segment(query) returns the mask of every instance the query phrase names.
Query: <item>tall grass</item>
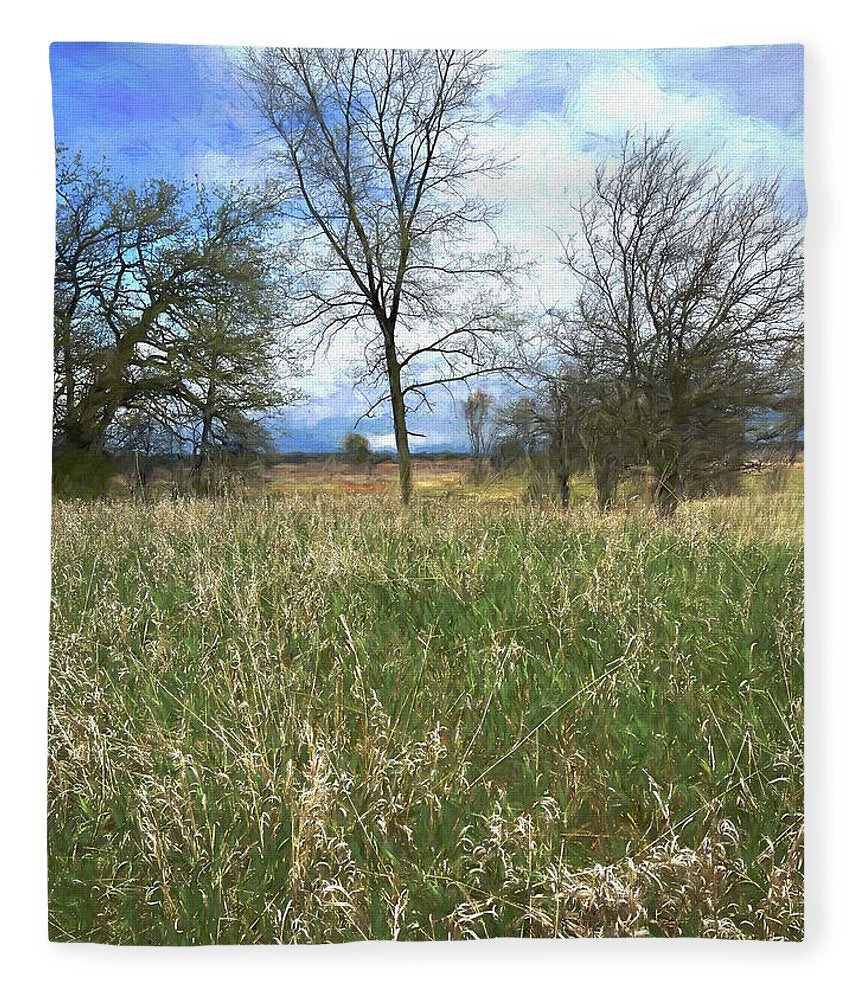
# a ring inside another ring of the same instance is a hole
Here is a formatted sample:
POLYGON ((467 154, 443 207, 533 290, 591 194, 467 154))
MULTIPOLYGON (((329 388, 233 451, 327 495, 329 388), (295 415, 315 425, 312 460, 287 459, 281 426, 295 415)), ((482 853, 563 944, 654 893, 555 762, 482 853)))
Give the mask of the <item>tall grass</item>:
POLYGON ((798 939, 802 934, 802 563, 800 502, 751 497, 691 504, 667 525, 640 513, 602 518, 586 506, 567 513, 432 499, 405 515, 382 497, 155 502, 56 502, 54 510, 49 819, 50 929, 53 938, 131 943, 300 942, 532 935, 693 935, 798 939))

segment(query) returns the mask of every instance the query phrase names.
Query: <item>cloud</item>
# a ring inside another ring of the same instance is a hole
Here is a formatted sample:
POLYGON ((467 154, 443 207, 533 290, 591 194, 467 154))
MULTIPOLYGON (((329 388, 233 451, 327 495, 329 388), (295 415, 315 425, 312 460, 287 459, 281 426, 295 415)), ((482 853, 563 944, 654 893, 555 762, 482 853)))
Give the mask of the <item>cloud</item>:
MULTIPOLYGON (((678 67, 686 62, 673 50, 610 50, 516 53, 504 58, 489 83, 487 103, 501 114, 494 126, 475 138, 481 150, 499 150, 513 161, 505 175, 477 184, 478 191, 504 208, 496 227, 502 238, 538 261, 537 276, 544 302, 571 294, 565 270, 558 264, 559 240, 574 227, 573 203, 587 191, 599 163, 617 153, 626 132, 644 129, 658 134, 670 128, 697 160, 712 155, 721 167, 750 177, 783 175, 787 196, 797 205, 802 191, 802 123, 785 111, 791 125, 782 127, 769 115, 755 114, 754 90, 747 88, 741 96, 738 82, 719 88, 719 54, 724 52, 728 67, 737 68, 739 49, 684 51, 687 65, 698 67, 707 54, 707 73, 682 73, 678 67)), ((784 106, 796 107, 796 65, 785 53, 768 61, 772 87, 778 79, 775 67, 782 67, 785 84, 784 106)), ((751 55, 743 56, 754 68, 751 55)))
POLYGON ((613 134, 633 126, 646 128, 653 131, 683 127, 693 124, 701 128, 706 126, 708 112, 703 100, 662 89, 656 75, 648 64, 631 55, 614 67, 602 67, 592 72, 572 94, 572 99, 565 111, 565 117, 571 122, 579 120, 581 128, 588 132, 613 134))
POLYGON ((395 435, 392 433, 384 434, 370 434, 366 435, 371 449, 392 449, 396 447, 395 435))
POLYGON ((233 153, 210 148, 194 152, 183 159, 182 172, 185 177, 198 179, 205 184, 227 185, 238 182, 251 183, 265 179, 265 170, 256 154, 245 150, 233 153))
POLYGON ((498 94, 499 78, 493 78, 488 101, 504 104, 507 94, 528 92, 530 79, 539 74, 547 78, 546 87, 566 86, 563 109, 553 113, 536 104, 527 116, 503 117, 492 134, 507 154, 516 157, 516 163, 502 183, 508 194, 508 204, 516 216, 518 203, 529 203, 531 217, 538 213, 557 216, 590 181, 597 162, 616 151, 627 130, 672 131, 698 158, 714 153, 720 164, 739 173, 756 175, 780 173, 790 180, 802 178, 802 131, 799 121, 785 128, 757 114, 739 112, 728 96, 721 90, 667 71, 652 50, 569 53, 563 61, 558 53, 534 54, 526 62, 520 53, 511 64, 526 75, 518 79, 509 66, 499 79, 508 91, 498 94))

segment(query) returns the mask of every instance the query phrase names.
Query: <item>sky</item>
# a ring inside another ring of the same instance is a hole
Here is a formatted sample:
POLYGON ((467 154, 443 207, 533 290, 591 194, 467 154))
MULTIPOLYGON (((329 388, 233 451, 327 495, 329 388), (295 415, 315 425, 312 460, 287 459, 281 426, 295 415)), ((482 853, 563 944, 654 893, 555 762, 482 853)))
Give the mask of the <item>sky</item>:
MULTIPOLYGON (((787 203, 805 213, 803 177, 803 47, 782 45, 694 49, 508 51, 491 54, 495 65, 481 98, 496 115, 493 127, 475 136, 476 144, 504 151, 512 166, 484 192, 503 209, 497 227, 500 237, 536 261, 533 284, 543 305, 563 304, 571 293, 555 233, 571 230, 571 203, 586 189, 598 164, 614 152, 628 129, 671 130, 698 157, 713 155, 717 163, 749 178, 780 175, 787 203)), ((56 141, 92 161, 107 160, 114 174, 133 184, 151 177, 185 180, 223 181, 261 178, 264 131, 234 71, 238 51, 219 47, 106 43, 54 43, 50 56, 56 141)), ((354 346, 345 340, 316 361, 312 373, 300 382, 308 402, 285 412, 275 428, 278 446, 284 450, 334 450, 367 406, 346 371, 355 360, 354 346)), ((458 400, 442 395, 434 415, 415 415, 411 426, 426 435, 418 448, 466 447, 458 400)), ((393 445, 390 421, 382 416, 359 425, 375 448, 393 445)))

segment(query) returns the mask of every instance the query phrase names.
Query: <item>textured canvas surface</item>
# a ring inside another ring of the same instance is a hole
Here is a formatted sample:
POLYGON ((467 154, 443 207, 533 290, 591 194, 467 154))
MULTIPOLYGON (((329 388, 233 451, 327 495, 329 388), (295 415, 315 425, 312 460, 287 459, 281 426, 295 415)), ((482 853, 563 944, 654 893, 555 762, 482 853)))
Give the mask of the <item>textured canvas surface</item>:
POLYGON ((803 929, 803 55, 800 46, 512 52, 270 49, 58 42, 50 49, 57 156, 51 648, 48 765, 49 936, 54 940, 157 945, 634 936, 801 940, 803 929))

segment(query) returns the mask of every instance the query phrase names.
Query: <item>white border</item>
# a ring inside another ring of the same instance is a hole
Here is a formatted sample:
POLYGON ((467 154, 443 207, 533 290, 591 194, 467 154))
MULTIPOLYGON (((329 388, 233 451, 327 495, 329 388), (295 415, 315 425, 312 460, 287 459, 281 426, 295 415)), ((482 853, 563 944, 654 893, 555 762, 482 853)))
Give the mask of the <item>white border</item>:
POLYGON ((856 717, 858 708, 857 493, 846 480, 860 466, 858 422, 858 217, 857 53, 845 3, 731 0, 710 4, 679 2, 550 3, 534 0, 504 15, 501 3, 439 0, 425 4, 333 2, 296 6, 251 0, 229 4, 149 0, 142 4, 79 2, 20 5, 7 24, 3 56, 2 253, 2 393, 4 444, 2 510, 3 712, 2 852, 0 856, 0 945, 7 956, 3 972, 15 995, 49 994, 64 998, 285 994, 451 996, 562 994, 678 997, 844 995, 858 922, 856 717), (802 42, 807 46, 807 188, 810 211, 807 251, 807 549, 808 927, 803 945, 638 941, 497 941, 466 944, 401 945, 369 944, 319 948, 129 949, 49 945, 46 938, 44 822, 46 673, 47 669, 51 281, 53 168, 48 45, 53 40, 123 40, 225 44, 262 43, 416 45, 450 44, 508 48, 634 47, 802 42))

